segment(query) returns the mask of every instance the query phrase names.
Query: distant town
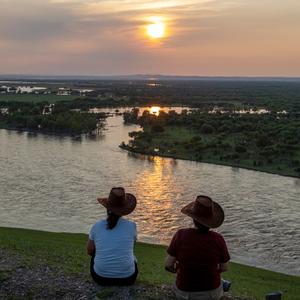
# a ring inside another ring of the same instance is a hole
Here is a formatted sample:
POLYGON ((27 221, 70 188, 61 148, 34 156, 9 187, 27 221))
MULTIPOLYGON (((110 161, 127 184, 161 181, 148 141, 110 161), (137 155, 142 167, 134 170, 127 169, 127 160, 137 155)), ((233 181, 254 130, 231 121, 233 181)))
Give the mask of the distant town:
POLYGON ((19 86, 13 85, 9 86, 5 85, 1 85, 3 86, 0 86, 0 94, 27 94, 44 95, 53 94, 51 95, 66 96, 72 96, 70 95, 79 96, 91 96, 93 97, 98 96, 113 97, 113 95, 108 93, 103 94, 99 93, 99 91, 91 89, 74 89, 67 87, 60 87, 56 88, 39 86, 25 86, 27 85, 19 86))

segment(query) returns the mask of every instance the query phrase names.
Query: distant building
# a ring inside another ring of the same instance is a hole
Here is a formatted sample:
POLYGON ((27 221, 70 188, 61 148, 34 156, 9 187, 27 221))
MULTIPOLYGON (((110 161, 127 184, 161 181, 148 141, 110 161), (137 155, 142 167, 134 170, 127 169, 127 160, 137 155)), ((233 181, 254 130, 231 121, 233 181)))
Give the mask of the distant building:
POLYGON ((47 106, 44 106, 42 114, 44 115, 48 115, 52 114, 54 106, 56 105, 53 104, 51 104, 47 106))
POLYGON ((9 113, 9 109, 7 108, 0 108, 0 111, 1 115, 8 115, 9 113))
POLYGON ((0 94, 6 94, 8 91, 8 87, 6 86, 1 86, 0 89, 0 94))
POLYGON ((91 89, 74 89, 72 92, 72 94, 82 96, 86 96, 91 94, 95 91, 91 89))
POLYGON ((14 94, 48 94, 52 92, 47 88, 45 87, 40 87, 24 86, 1 86, 0 89, 0 94, 7 94, 5 93, 14 94))
POLYGON ((15 94, 17 92, 17 88, 15 87, 8 87, 7 92, 13 94, 15 94))
POLYGON ((62 96, 67 96, 71 95, 72 91, 70 88, 66 88, 62 87, 64 88, 59 88, 57 94, 57 95, 62 96))
POLYGON ((25 94, 44 94, 48 92, 49 92, 48 88, 44 87, 39 87, 23 86, 18 86, 16 89, 16 93, 25 94))

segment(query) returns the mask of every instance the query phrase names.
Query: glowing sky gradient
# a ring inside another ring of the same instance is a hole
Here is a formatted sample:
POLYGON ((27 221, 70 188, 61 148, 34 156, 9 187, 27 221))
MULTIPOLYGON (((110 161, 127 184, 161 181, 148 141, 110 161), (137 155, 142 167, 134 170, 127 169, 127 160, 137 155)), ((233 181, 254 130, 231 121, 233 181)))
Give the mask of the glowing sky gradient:
POLYGON ((300 76, 300 0, 167 0, 161 1, 149 0, 0 0, 0 74, 102 75, 137 74, 151 74, 223 76, 300 76), (166 27, 166 36, 158 41, 148 38, 144 30, 152 17, 159 17, 164 20, 166 27))

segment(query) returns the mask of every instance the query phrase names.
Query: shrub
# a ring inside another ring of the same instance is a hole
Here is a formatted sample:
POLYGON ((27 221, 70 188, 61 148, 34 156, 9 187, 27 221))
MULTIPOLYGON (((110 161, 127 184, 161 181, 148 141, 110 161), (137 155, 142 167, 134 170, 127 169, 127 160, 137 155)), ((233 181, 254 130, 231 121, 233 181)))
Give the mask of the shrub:
POLYGON ((243 153, 247 152, 247 148, 241 145, 236 145, 235 147, 235 151, 239 153, 243 153))
POLYGON ((151 132, 158 133, 164 132, 164 128, 160 125, 156 124, 158 125, 153 125, 151 128, 151 132))
POLYGON ((201 132, 205 134, 211 134, 215 131, 214 127, 209 124, 203 124, 201 127, 201 132))

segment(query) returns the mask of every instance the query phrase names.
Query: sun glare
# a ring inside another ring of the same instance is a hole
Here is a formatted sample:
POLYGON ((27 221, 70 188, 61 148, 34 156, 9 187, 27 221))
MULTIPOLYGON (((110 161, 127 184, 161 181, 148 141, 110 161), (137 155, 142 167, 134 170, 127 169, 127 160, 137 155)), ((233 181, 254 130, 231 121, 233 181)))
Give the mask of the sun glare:
POLYGON ((164 37, 165 35, 165 25, 161 18, 152 18, 151 23, 147 25, 147 32, 148 36, 149 36, 154 39, 158 39, 164 37))
POLYGON ((150 109, 150 113, 155 115, 158 116, 161 108, 157 106, 152 106, 150 109))

